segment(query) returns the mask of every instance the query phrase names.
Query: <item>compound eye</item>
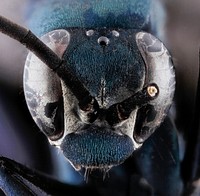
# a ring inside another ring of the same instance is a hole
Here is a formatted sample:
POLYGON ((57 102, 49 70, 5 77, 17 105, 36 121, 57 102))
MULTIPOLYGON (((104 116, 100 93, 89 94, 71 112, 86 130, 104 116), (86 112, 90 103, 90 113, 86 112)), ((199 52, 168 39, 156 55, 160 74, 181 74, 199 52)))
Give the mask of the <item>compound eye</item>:
POLYGON ((136 139, 137 137, 137 141, 141 143, 148 138, 161 123, 164 119, 172 103, 174 95, 175 89, 175 72, 173 64, 172 65, 171 57, 167 49, 161 41, 152 35, 148 33, 144 32, 138 32, 136 35, 136 41, 138 48, 145 63, 146 67, 146 76, 145 81, 146 85, 151 84, 157 84, 152 86, 152 85, 148 86, 147 91, 148 95, 152 97, 157 96, 156 99, 152 99, 146 107, 140 108, 140 112, 142 117, 138 118, 138 120, 140 125, 138 129, 134 133, 136 139))
MULTIPOLYGON (((57 140, 62 136, 64 129, 64 120, 63 116, 64 114, 62 92, 60 79, 55 72, 54 72, 44 63, 33 54, 34 53, 29 52, 25 63, 24 74, 23 83, 24 81, 24 91, 27 104, 30 112, 36 124, 37 124, 41 131, 43 131, 48 138, 52 140, 57 140)), ((48 33, 41 37, 41 40, 49 47, 60 57, 62 57, 68 45, 70 40, 70 36, 68 32, 63 29, 55 30, 48 33)))

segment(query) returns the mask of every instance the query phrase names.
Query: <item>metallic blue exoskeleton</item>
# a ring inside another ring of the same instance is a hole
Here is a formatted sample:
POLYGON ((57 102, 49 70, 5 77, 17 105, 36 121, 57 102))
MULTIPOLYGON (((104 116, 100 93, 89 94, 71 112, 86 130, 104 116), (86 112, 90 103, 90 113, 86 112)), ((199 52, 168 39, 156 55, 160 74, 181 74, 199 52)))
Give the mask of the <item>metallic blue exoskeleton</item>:
MULTIPOLYGON (((28 107, 35 122, 48 139, 50 143, 60 149, 63 154, 76 170, 102 170, 107 173, 112 167, 127 163, 128 172, 123 169, 122 176, 126 179, 122 182, 131 186, 128 194, 134 194, 134 190, 138 196, 143 193, 169 195, 178 194, 180 190, 179 175, 179 166, 176 137, 173 126, 166 116, 173 99, 175 88, 175 74, 170 55, 163 43, 150 33, 158 30, 151 17, 151 1, 123 0, 83 0, 54 0, 46 1, 40 1, 30 2, 32 12, 29 15, 29 21, 30 29, 41 38, 42 42, 48 46, 62 60, 62 64, 52 69, 33 52, 29 52, 24 69, 24 91, 28 107), (136 168, 137 172, 130 171, 131 165, 136 168), (165 154, 166 158, 161 157, 160 150, 165 154), (173 175, 173 181, 167 177, 173 175), (167 140, 163 145, 161 140, 167 140), (163 183, 159 182, 163 178, 163 183)), ((124 196, 127 192, 123 190, 124 196)))
POLYGON ((112 0, 108 1, 104 0, 99 1, 97 0, 92 1, 90 0, 82 0, 84 1, 76 0, 72 1, 68 0, 53 0, 47 1, 43 0, 38 2, 36 1, 31 1, 30 5, 31 9, 30 20, 29 24, 34 33, 41 36, 43 34, 53 30, 58 29, 70 27, 89 28, 104 28, 102 27, 111 28, 136 29, 140 29, 145 28, 149 21, 151 5, 151 1, 147 0, 138 1, 136 0, 128 1, 130 0, 121 1, 123 0, 112 0))
POLYGON ((150 2, 123 1, 52 1, 53 6, 44 0, 44 6, 41 11, 34 12, 30 23, 39 35, 46 33, 41 39, 61 57, 67 62, 61 69, 62 73, 55 73, 44 64, 30 54, 25 67, 24 86, 27 103, 30 111, 35 121, 42 131, 48 136, 50 143, 61 149, 66 157, 76 169, 85 168, 109 168, 122 162, 132 154, 135 149, 139 148, 142 144, 155 130, 163 120, 172 101, 175 84, 174 70, 168 52, 162 43, 151 35, 141 31, 147 24, 147 12, 150 8, 150 2), (82 83, 94 99, 89 105, 96 104, 93 108, 80 106, 81 99, 77 98, 76 90, 70 89, 67 84, 69 79, 65 73, 65 69, 70 70, 82 83), (154 93, 150 97, 157 97, 152 100, 143 97, 145 93, 154 93), (130 97, 137 97, 132 102, 126 101, 130 97), (140 92, 147 88, 147 92, 140 92))

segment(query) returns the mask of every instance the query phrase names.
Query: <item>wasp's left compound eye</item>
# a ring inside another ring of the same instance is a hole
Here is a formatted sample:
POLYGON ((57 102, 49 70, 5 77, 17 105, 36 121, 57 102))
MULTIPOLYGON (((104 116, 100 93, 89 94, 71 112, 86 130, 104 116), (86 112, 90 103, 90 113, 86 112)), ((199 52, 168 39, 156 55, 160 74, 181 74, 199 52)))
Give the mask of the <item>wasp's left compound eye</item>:
MULTIPOLYGON (((54 140, 59 139, 62 135, 64 130, 63 115, 63 101, 62 94, 61 83, 60 79, 54 71, 52 70, 44 63, 31 52, 28 55, 25 65, 24 74, 24 89, 26 101, 31 114, 34 120, 40 129, 47 135, 49 139, 54 140)), ((67 47, 70 41, 70 37, 69 33, 65 30, 60 29, 48 33, 41 37, 41 40, 50 48, 61 58, 67 47)))

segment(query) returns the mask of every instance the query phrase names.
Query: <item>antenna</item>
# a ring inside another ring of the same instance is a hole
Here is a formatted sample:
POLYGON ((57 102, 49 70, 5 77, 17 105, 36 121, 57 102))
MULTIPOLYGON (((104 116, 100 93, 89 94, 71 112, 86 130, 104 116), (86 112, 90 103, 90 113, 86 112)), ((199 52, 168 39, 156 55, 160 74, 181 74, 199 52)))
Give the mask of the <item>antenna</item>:
POLYGON ((70 70, 69 66, 67 66, 67 62, 60 58, 47 46, 36 36, 29 30, 9 20, 4 17, 0 16, 0 32, 1 32, 20 42, 20 43, 24 45, 31 51, 41 60, 51 69, 55 71, 58 75, 65 83, 66 85, 72 92, 75 95, 79 102, 80 109, 88 113, 89 112, 90 114, 97 111, 98 109, 98 105, 96 100, 92 97, 88 91, 81 82, 70 70), (87 108, 87 111, 83 110, 87 108), (90 108, 90 112, 89 110, 88 112, 88 108, 90 108))

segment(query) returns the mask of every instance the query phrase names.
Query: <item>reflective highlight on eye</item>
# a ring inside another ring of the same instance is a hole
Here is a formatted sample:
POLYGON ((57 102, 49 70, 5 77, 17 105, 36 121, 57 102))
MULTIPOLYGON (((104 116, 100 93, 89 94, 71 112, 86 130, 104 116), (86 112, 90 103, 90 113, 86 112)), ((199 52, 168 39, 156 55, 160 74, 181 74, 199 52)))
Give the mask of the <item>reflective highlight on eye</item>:
POLYGON ((158 88, 154 85, 152 85, 148 87, 147 90, 148 94, 152 97, 153 97, 157 96, 158 92, 158 88))

